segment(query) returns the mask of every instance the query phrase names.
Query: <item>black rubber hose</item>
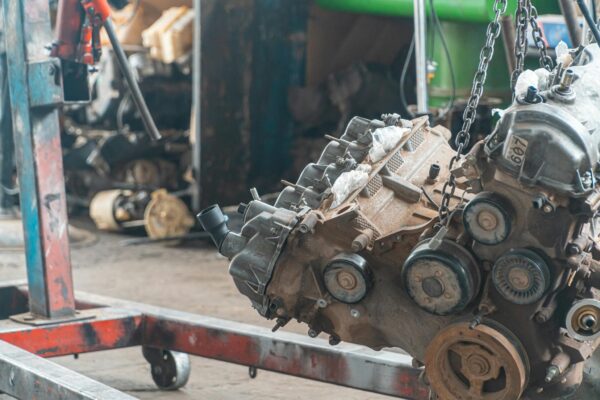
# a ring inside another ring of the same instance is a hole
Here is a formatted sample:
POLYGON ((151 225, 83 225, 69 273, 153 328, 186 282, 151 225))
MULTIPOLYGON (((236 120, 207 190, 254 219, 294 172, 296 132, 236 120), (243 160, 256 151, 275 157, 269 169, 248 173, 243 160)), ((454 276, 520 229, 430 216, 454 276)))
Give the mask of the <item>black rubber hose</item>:
POLYGON ((227 225, 227 219, 218 205, 212 205, 200 213, 197 217, 202 227, 211 237, 214 243, 219 250, 229 232, 227 225))
POLYGON ((586 21, 589 26, 591 31, 595 38, 597 46, 600 46, 600 32, 597 27, 595 19, 591 14, 584 0, 577 0, 577 3, 586 21))

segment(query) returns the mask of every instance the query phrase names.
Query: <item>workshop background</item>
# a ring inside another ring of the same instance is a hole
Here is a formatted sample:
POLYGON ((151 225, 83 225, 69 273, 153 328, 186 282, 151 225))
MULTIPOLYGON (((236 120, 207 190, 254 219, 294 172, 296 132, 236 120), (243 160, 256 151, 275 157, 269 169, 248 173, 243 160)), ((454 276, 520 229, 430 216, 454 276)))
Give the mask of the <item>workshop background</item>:
MULTIPOLYGON (((64 86, 73 99, 60 108, 60 132, 67 200, 74 281, 78 290, 271 328, 275 322, 265 320, 250 309, 227 272, 228 259, 218 254, 195 215, 216 202, 225 210, 231 230, 238 231, 242 221, 236 210, 257 197, 271 204, 289 182, 295 182, 308 163, 315 162, 332 137, 341 137, 354 116, 377 119, 395 114, 409 120, 422 114, 418 111, 413 0, 201 0, 200 33, 193 0, 120 0, 112 2, 112 21, 162 139, 154 142, 147 134, 143 120, 106 33, 101 33, 102 54, 97 65, 86 72, 91 91, 64 86)), ((190 383, 176 392, 159 391, 151 378, 151 368, 137 347, 125 350, 60 357, 55 362, 141 399, 301 399, 383 399, 387 396, 286 376, 253 368, 193 357, 190 383)), ((428 0, 427 27, 427 76, 430 125, 442 125, 455 134, 460 131, 488 22, 492 19, 493 0, 428 0)), ((1 152, 0 233, 0 276, 7 281, 26 279, 26 264, 15 151, 6 88, 0 99, 1 152)), ((513 68, 514 36, 500 37, 471 135, 480 139, 490 132, 495 121, 494 110, 511 104, 510 76, 513 68)), ((575 48, 572 27, 565 22, 561 1, 536 1, 540 25, 552 59, 561 40, 575 48)), ((540 53, 531 42, 526 65, 535 65, 540 53)), ((285 329, 306 336, 308 327, 292 322, 285 329)), ((514 16, 518 1, 509 1, 507 16, 514 16)), ((54 25, 58 1, 49 0, 54 25)), ((505 18, 506 33, 514 29, 514 20, 505 18)), ((1 64, 0 82, 5 87, 7 71, 1 64)))

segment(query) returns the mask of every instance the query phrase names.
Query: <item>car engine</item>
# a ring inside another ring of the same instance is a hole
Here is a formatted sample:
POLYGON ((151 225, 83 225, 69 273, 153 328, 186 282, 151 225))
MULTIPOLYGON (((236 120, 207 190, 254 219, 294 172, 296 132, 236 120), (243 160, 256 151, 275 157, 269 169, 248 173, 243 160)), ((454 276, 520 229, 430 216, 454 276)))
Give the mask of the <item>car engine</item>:
POLYGON ((585 364, 600 342, 600 183, 600 48, 596 44, 575 50, 551 72, 535 74, 537 81, 517 96, 509 108, 498 112, 500 121, 486 139, 476 144, 449 169, 455 151, 448 143, 452 135, 444 127, 430 127, 426 117, 407 122, 396 115, 384 115, 379 121, 354 117, 341 138, 332 138, 317 162, 307 165, 296 183, 284 182, 286 186, 272 206, 256 198, 239 207, 245 221, 240 233, 230 232, 219 206, 210 207, 199 215, 200 221, 213 238, 221 253, 231 260, 230 272, 237 286, 262 316, 274 320, 277 329, 293 319, 308 324, 311 338, 326 332, 333 346, 343 340, 377 349, 396 347, 408 352, 425 372, 426 380, 438 399, 561 399, 574 393, 581 384, 585 364), (448 217, 441 219, 439 211, 443 190, 451 173, 458 183, 451 197, 448 217))

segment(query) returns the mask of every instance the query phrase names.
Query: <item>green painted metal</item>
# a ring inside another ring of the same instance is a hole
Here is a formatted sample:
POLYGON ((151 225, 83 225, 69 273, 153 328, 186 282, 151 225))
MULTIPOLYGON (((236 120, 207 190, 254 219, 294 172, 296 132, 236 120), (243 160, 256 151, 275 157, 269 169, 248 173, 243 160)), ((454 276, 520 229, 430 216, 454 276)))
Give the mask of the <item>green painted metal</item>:
MULTIPOLYGON (((413 15, 413 0, 316 0, 316 3, 325 8, 334 10, 358 13, 364 13, 391 16, 409 17, 413 15)), ((448 20, 482 23, 490 21, 493 16, 493 6, 494 0, 434 0, 434 4, 441 19, 448 20)), ((558 2, 546 0, 538 0, 534 2, 540 13, 560 13, 558 2)), ((509 12, 514 13, 516 6, 517 0, 510 0, 509 12)))
MULTIPOLYGON (((486 28, 484 24, 476 24, 462 23, 443 21, 442 25, 454 69, 456 81, 456 94, 458 98, 467 98, 471 90, 473 78, 479 62, 479 56, 485 36, 486 28)), ((434 79, 430 83, 430 101, 432 106, 440 106, 446 103, 452 94, 452 78, 447 57, 439 39, 439 35, 435 32, 436 36, 435 45, 433 49, 433 59, 438 65, 434 79)), ((502 41, 500 39, 496 45, 494 59, 491 63, 487 78, 485 89, 486 96, 505 98, 510 98, 509 83, 509 73, 502 41)), ((430 35, 434 34, 430 30, 430 35)))
MULTIPOLYGON (((457 98, 467 98, 470 92, 473 78, 479 62, 479 54, 485 39, 486 24, 494 15, 493 8, 494 0, 434 0, 434 5, 442 23, 455 73, 457 98)), ((413 13, 413 0, 316 0, 317 4, 328 9, 340 11, 402 17, 411 17, 413 13)), ((435 107, 445 105, 452 93, 452 78, 447 57, 440 42, 438 32, 429 27, 429 35, 435 35, 435 46, 431 57, 438 65, 437 71, 429 86, 430 105, 435 107)), ((509 86, 509 75, 502 40, 498 40, 495 52, 495 58, 491 65, 486 86, 486 95, 506 99, 510 97, 509 86)), ((560 13, 560 9, 557 1, 533 0, 540 14, 560 13)), ((509 0, 508 15, 514 15, 517 0, 509 0)))

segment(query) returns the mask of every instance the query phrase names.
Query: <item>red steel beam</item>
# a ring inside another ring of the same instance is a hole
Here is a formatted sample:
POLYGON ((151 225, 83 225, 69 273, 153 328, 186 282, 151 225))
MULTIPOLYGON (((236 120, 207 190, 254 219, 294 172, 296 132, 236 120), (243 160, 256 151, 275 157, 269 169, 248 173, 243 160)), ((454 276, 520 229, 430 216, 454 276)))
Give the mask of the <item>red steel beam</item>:
POLYGON ((196 316, 169 315, 169 313, 162 312, 154 315, 146 315, 143 330, 143 343, 147 346, 172 350, 232 363, 256 367, 262 369, 314 380, 405 398, 422 400, 429 399, 429 389, 419 380, 420 370, 412 368, 410 357, 403 354, 387 352, 374 352, 357 345, 344 344, 334 347, 321 339, 313 339, 300 335, 281 332, 274 334, 268 329, 226 321, 196 316))
POLYGON ((141 327, 143 318, 140 313, 130 311, 110 309, 96 309, 89 311, 90 315, 94 315, 94 319, 52 325, 38 326, 32 326, 7 320, 0 322, 0 340, 42 357, 54 357, 136 346, 141 344, 141 327))
POLYGON ((182 352, 193 355, 290 375, 413 400, 425 400, 429 398, 429 390, 420 380, 421 370, 412 367, 410 356, 400 353, 386 351, 376 352, 357 345, 343 343, 334 347, 323 340, 281 331, 274 333, 269 329, 215 318, 175 311, 158 307, 81 293, 77 293, 77 306, 84 309, 83 314, 92 313, 97 316, 94 320, 40 327, 26 327, 12 322, 0 321, 0 339, 44 357, 49 357, 140 345, 155 348, 182 352))

